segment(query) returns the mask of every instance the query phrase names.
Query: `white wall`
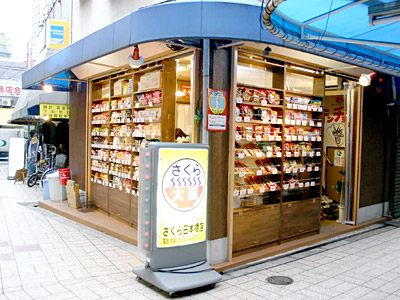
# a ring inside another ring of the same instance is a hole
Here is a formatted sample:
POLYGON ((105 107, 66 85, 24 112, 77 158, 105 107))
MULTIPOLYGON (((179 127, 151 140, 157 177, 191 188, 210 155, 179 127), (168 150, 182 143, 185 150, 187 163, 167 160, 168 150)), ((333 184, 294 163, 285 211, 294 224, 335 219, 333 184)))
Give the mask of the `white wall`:
POLYGON ((142 7, 150 6, 157 3, 164 2, 159 0, 72 0, 72 43, 73 43, 98 30, 121 18, 142 7))

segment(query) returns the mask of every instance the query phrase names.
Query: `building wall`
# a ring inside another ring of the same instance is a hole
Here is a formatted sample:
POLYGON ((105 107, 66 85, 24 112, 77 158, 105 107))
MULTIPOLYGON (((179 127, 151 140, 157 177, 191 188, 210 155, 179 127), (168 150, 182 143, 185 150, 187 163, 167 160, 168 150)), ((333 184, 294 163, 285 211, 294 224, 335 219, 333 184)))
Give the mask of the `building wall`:
POLYGON ((159 0, 134 0, 136 1, 128 0, 72 0, 72 41, 73 43, 98 30, 142 7, 150 6, 157 3, 164 2, 159 0))

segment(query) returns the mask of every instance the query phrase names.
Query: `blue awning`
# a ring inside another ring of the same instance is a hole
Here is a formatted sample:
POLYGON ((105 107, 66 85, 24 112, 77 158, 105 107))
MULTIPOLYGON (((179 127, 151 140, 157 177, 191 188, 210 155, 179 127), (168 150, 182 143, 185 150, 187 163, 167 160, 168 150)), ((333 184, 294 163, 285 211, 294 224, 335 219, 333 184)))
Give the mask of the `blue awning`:
MULTIPOLYGON (((261 2, 254 0, 221 1, 203 0, 189 0, 184 1, 170 1, 137 10, 60 51, 22 74, 22 88, 28 88, 42 81, 86 63, 134 45, 139 45, 147 42, 186 39, 201 39, 205 38, 265 43, 307 52, 321 56, 368 68, 369 65, 354 61, 350 58, 325 54, 318 51, 291 44, 282 40, 263 28, 261 18, 261 2)), ((330 9, 330 1, 328 7, 325 1, 302 1, 288 0, 279 6, 280 11, 294 18, 302 16, 299 22, 307 21, 330 9)), ((391 52, 383 52, 377 47, 368 47, 346 43, 339 46, 352 51, 370 56, 377 60, 389 61, 400 66, 400 59, 391 52)), ((374 34, 358 30, 359 26, 346 24, 347 20, 343 19, 339 25, 340 18, 332 15, 330 19, 336 21, 328 24, 326 32, 335 30, 335 26, 348 27, 346 32, 349 36, 374 34)), ((288 20, 278 16, 274 16, 277 20, 290 29, 298 31, 300 27, 295 23, 291 24, 288 20)), ((348 4, 351 0, 333 1, 332 9, 348 4)), ((314 22, 320 31, 326 29, 323 20, 314 22)), ((389 39, 393 29, 386 33, 385 38, 389 39)), ((385 72, 392 75, 397 73, 385 72)))

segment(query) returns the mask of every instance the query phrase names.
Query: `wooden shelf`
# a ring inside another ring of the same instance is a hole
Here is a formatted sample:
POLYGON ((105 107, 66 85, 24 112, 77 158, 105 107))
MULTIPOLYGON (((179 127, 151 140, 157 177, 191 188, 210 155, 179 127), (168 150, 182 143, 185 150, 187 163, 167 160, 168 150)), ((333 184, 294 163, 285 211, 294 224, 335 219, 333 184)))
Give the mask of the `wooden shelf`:
POLYGON ((140 69, 136 71, 134 71, 134 74, 142 74, 146 73, 159 69, 163 69, 163 65, 157 65, 149 67, 148 67, 144 69, 140 69))
MULTIPOLYGON (((279 105, 271 104, 263 105, 260 103, 244 101, 240 103, 235 103, 238 105, 244 104, 245 105, 249 105, 262 108, 274 108, 283 109, 283 105, 279 105)), ((281 100, 282 102, 282 99, 281 100)))
POLYGON ((161 108, 162 106, 162 104, 155 104, 151 106, 147 105, 135 106, 133 106, 133 108, 139 110, 137 109, 142 109, 157 108, 161 108))
POLYGON ((150 89, 145 90, 137 91, 133 93, 134 95, 147 93, 157 91, 162 91, 162 90, 161 86, 160 88, 156 88, 150 89))
POLYGON ((246 84, 247 83, 242 83, 238 82, 237 85, 239 87, 249 88, 254 89, 269 90, 271 90, 282 93, 285 91, 282 89, 274 88, 270 87, 266 87, 254 85, 246 84))
POLYGON ((111 96, 111 99, 124 98, 128 97, 132 97, 132 94, 119 94, 121 95, 117 95, 111 96))
POLYGON ((299 91, 297 91, 285 90, 285 93, 288 94, 296 95, 301 96, 313 98, 322 98, 324 97, 320 95, 310 94, 312 93, 307 93, 299 91))
POLYGON ((92 102, 98 102, 109 101, 110 100, 108 96, 107 98, 103 98, 93 99, 92 102))

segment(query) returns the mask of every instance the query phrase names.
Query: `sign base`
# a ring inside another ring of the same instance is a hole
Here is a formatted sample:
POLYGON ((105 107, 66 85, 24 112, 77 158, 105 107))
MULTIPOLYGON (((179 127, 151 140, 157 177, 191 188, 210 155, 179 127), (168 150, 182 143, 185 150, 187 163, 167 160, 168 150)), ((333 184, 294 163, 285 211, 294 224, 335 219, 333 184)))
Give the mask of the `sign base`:
POLYGON ((196 288, 217 283, 223 276, 216 271, 206 262, 200 262, 193 264, 158 270, 153 270, 148 266, 142 266, 133 269, 133 273, 137 275, 139 279, 142 279, 167 292, 170 294, 177 292, 196 288))

